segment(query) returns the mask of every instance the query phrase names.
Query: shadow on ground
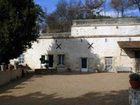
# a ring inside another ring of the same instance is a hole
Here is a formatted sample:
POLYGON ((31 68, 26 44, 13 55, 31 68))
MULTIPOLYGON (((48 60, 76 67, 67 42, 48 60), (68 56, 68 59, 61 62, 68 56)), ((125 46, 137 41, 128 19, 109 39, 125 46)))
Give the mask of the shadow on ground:
POLYGON ((17 80, 14 80, 9 83, 6 84, 2 86, 0 86, 0 94, 6 92, 6 93, 10 93, 9 89, 19 89, 24 88, 24 86, 20 87, 15 87, 20 84, 24 85, 27 83, 23 83, 28 80, 29 83, 30 82, 33 80, 29 80, 34 74, 35 73, 29 73, 25 75, 25 77, 18 78, 17 80))
MULTIPOLYGON (((103 73, 109 73, 109 72, 83 72, 77 71, 73 71, 67 72, 69 71, 61 72, 55 72, 57 71, 53 72, 54 71, 50 72, 47 72, 47 69, 46 72, 38 73, 36 73, 34 74, 39 76, 40 74, 40 76, 49 75, 86 75, 90 74, 88 75, 92 74, 103 73)), ((110 72, 110 74, 111 73, 113 72, 110 72)), ((126 71, 126 73, 127 73, 127 72, 126 71)))
POLYGON ((44 94, 40 92, 37 92, 22 96, 20 96, 16 97, 11 95, 12 96, 5 95, 0 97, 0 99, 1 105, 128 105, 128 91, 126 90, 120 90, 122 91, 118 91, 104 92, 88 93, 84 95, 78 97, 68 98, 59 97, 59 95, 55 93, 50 95, 44 94))
POLYGON ((65 76, 79 75, 91 75, 104 74, 130 74, 127 72, 120 72, 116 73, 108 72, 85 72, 73 71, 69 72, 65 71, 66 72, 47 72, 39 73, 35 73, 36 78, 40 78, 44 76, 57 75, 65 75, 63 76, 67 75, 65 76))

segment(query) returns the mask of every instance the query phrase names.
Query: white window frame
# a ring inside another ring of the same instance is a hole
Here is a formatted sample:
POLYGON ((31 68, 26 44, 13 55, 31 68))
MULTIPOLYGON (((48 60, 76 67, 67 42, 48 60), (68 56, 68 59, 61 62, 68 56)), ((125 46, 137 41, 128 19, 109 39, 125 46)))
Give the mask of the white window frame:
POLYGON ((65 55, 63 54, 58 54, 58 65, 65 65, 65 55))
POLYGON ((109 57, 105 57, 105 70, 110 70, 112 69, 113 65, 113 57, 111 56, 107 56, 109 57), (112 67, 109 69, 108 68, 108 67, 112 67), (109 62, 109 60, 110 60, 110 61, 109 62))
POLYGON ((20 64, 24 64, 25 63, 24 54, 21 54, 18 58, 19 65, 20 64))

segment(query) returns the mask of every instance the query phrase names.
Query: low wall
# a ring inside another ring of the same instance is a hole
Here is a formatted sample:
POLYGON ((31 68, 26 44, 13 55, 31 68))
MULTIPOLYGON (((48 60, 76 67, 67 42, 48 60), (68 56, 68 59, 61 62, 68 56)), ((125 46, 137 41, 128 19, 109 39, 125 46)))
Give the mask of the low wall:
POLYGON ((14 80, 22 76, 22 70, 18 69, 20 70, 12 70, 0 71, 0 86, 1 86, 8 83, 12 80, 14 80))
POLYGON ((140 105, 140 89, 130 89, 129 92, 129 104, 132 105, 140 105))

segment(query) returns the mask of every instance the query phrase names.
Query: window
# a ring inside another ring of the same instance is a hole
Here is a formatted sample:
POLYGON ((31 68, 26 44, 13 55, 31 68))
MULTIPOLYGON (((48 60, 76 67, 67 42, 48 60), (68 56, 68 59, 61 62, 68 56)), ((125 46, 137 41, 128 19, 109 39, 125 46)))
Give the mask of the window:
POLYGON ((140 58, 140 51, 135 51, 135 58, 140 58))
POLYGON ((41 55, 40 62, 41 60, 41 64, 44 64, 45 62, 45 55, 41 55))
POLYGON ((23 64, 24 62, 24 55, 22 53, 18 58, 18 60, 19 64, 23 64))
POLYGON ((53 55, 48 55, 48 65, 49 67, 53 67, 54 57, 53 55))
POLYGON ((112 57, 105 57, 105 70, 109 71, 112 70, 112 57))
POLYGON ((64 56, 65 55, 62 54, 58 55, 58 65, 64 65, 64 56))

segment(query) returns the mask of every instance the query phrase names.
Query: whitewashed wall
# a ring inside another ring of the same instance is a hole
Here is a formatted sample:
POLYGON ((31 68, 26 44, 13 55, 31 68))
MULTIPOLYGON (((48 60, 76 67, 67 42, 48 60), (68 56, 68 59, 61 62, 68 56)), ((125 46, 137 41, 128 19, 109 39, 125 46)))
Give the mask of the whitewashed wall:
POLYGON ((70 67, 71 69, 79 71, 80 69, 80 58, 85 57, 89 58, 88 59, 88 67, 89 71, 93 71, 97 68, 102 69, 104 69, 104 58, 107 57, 113 57, 113 63, 114 71, 117 66, 124 67, 131 67, 134 71, 135 67, 135 62, 134 55, 134 51, 129 50, 127 53, 123 50, 122 50, 118 44, 118 41, 130 41, 130 37, 132 42, 133 41, 140 41, 140 19, 131 19, 127 18, 129 19, 125 19, 99 20, 86 20, 74 21, 73 25, 71 29, 71 34, 70 36, 64 35, 60 36, 56 35, 50 36, 45 36, 46 34, 42 35, 38 40, 38 44, 37 42, 33 43, 32 49, 29 49, 25 54, 25 61, 30 67, 34 69, 42 67, 39 59, 40 59, 41 55, 45 55, 52 54, 54 55, 54 66, 57 66, 57 55, 60 54, 65 54, 65 61, 66 67, 70 67), (62 44, 62 49, 56 49, 57 45, 55 43, 62 44), (89 46, 88 43, 91 44, 93 43, 93 48, 88 49, 89 46), (132 55, 131 57, 127 55, 132 55))
MULTIPOLYGON (((66 66, 71 68, 71 69, 79 71, 80 69, 80 59, 81 57, 85 57, 89 58, 89 69, 94 70, 96 67, 97 69, 97 63, 103 64, 104 67, 104 57, 113 57, 114 61, 114 66, 133 67, 134 70, 135 61, 134 63, 134 58, 129 58, 123 49, 122 52, 117 42, 120 41, 128 41, 129 39, 129 37, 117 37, 111 38, 105 37, 103 38, 80 38, 64 39, 39 39, 37 44, 37 42, 36 41, 33 45, 32 49, 29 49, 25 54, 25 61, 32 69, 40 68, 40 59, 41 55, 55 54, 54 55, 55 59, 54 60, 54 66, 58 65, 57 64, 57 55, 60 54, 65 54, 65 62, 66 66), (56 40, 58 44, 62 44, 61 49, 56 49, 57 45, 56 44, 56 40), (88 43, 93 43, 93 48, 88 49, 89 46, 88 43), (122 56, 119 55, 122 54, 122 56), (101 61, 98 61, 99 60, 101 61)), ((132 37, 131 38, 132 41, 136 41, 140 40, 140 38, 132 37)))
POLYGON ((139 35, 140 33, 140 25, 132 25, 128 26, 124 25, 119 26, 117 25, 109 25, 105 26, 97 25, 95 26, 83 26, 79 27, 81 26, 76 26, 72 27, 71 31, 71 35, 74 36, 118 36, 116 35, 121 36, 119 35, 123 36, 134 35, 139 35))

